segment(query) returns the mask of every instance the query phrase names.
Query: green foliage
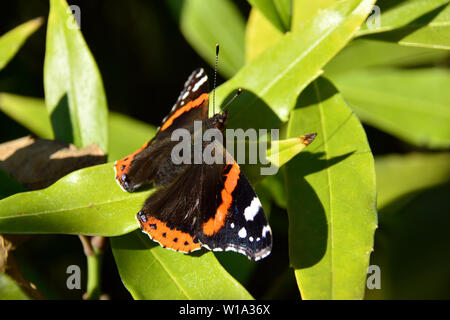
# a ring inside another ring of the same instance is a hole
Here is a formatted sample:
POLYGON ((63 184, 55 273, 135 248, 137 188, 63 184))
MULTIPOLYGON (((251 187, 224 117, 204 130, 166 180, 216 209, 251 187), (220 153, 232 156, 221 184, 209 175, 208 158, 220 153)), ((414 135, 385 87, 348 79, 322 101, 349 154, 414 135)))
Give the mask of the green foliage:
POLYGON ((450 74, 449 70, 429 69, 409 70, 387 69, 378 69, 376 70, 358 70, 347 72, 333 78, 336 84, 351 106, 363 121, 379 128, 415 145, 433 148, 450 148, 450 108, 450 93, 448 89, 450 85, 450 74))
POLYGON ((221 46, 220 61, 221 66, 218 71, 226 77, 231 77, 244 65, 244 33, 245 23, 241 14, 231 1, 227 0, 211 0, 207 1, 187 0, 171 0, 167 2, 174 10, 179 11, 177 16, 179 21, 181 31, 187 40, 192 46, 202 57, 202 58, 213 66, 215 62, 215 45, 219 42, 221 46))
POLYGON ((0 271, 0 300, 29 300, 28 296, 24 293, 18 285, 18 284, 6 274, 0 271))
MULTIPOLYGON (((271 149, 266 157, 282 169, 276 176, 262 177, 256 164, 242 168, 255 187, 277 237, 288 237, 289 252, 289 264, 295 274, 296 282, 288 277, 290 270, 266 279, 270 286, 266 296, 273 296, 279 283, 293 286, 303 299, 334 299, 447 297, 444 284, 435 280, 434 272, 446 281, 450 262, 441 252, 448 252, 446 195, 448 191, 450 131, 448 54, 450 34, 448 1, 378 1, 381 11, 381 25, 374 28, 364 22, 372 11, 373 0, 322 1, 253 0, 247 24, 238 8, 230 0, 166 1, 186 40, 207 63, 214 65, 215 43, 221 44, 219 72, 229 79, 216 89, 216 104, 223 107, 240 87, 244 91, 230 107, 229 128, 281 129, 280 141, 271 141, 279 146, 278 155, 271 149), (414 154, 377 156, 375 162, 365 130, 359 120, 410 144, 414 154), (366 274, 373 249, 372 261, 382 269, 382 291, 365 290, 366 274), (317 132, 317 139, 305 150, 298 137, 317 132), (289 225, 278 224, 284 212, 289 225), (428 149, 442 150, 437 154, 426 153, 428 149), (433 259, 438 259, 439 267, 433 268, 433 259), (410 265, 416 266, 408 272, 402 273, 410 265), (378 221, 380 228, 373 240, 378 221), (409 276, 418 281, 408 283, 409 276), (411 245, 406 238, 415 238, 411 245)), ((50 0, 45 53, 44 76, 45 100, 8 93, 0 93, 0 110, 41 138, 64 140, 80 147, 96 142, 108 155, 108 163, 75 171, 45 189, 27 192, 1 170, 0 233, 39 234, 64 234, 111 237, 111 247, 122 282, 135 299, 253 299, 247 287, 260 266, 235 253, 214 253, 204 250, 185 255, 164 249, 137 230, 135 215, 153 190, 152 186, 135 193, 123 192, 115 182, 112 162, 138 149, 156 133, 153 126, 119 113, 108 112, 102 77, 81 32, 71 20, 65 0, 50 0)), ((24 42, 43 22, 39 18, 24 24, 0 37, 0 70, 10 61, 24 42)), ((26 298, 11 278, 0 272, 0 299, 26 298)))
POLYGON ((100 74, 93 57, 75 22, 70 23, 67 3, 63 0, 51 0, 49 17, 47 26, 46 53, 44 67, 44 83, 46 104, 50 117, 55 138, 61 140, 73 143, 78 147, 82 147, 95 143, 101 147, 103 151, 107 152, 107 110, 106 99, 100 74))
POLYGON ((373 158, 362 126, 333 85, 323 78, 319 78, 308 87, 299 97, 299 103, 292 113, 288 125, 287 133, 288 137, 298 136, 301 130, 316 130, 318 134, 317 139, 306 154, 299 155, 286 165, 286 176, 289 222, 290 261, 295 271, 302 297, 306 299, 363 299, 364 283, 370 255, 373 249, 373 235, 377 225, 375 175, 373 158))
POLYGON ((252 299, 251 295, 234 279, 222 267, 211 252, 200 251, 200 254, 185 255, 165 249, 148 239, 145 235, 138 231, 120 237, 112 238, 112 248, 122 280, 135 299, 252 299))
POLYGON ((5 34, 0 37, 0 70, 4 68, 6 65, 14 56, 24 43, 28 37, 32 34, 41 26, 43 21, 42 18, 37 18, 27 22, 19 26, 5 34))

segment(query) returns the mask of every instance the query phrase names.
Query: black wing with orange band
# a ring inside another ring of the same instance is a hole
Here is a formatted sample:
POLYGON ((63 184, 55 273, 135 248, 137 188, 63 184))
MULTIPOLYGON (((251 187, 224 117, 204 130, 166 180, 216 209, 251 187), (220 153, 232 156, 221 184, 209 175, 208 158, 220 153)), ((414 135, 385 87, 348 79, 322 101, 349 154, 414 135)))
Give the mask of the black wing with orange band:
POLYGON ((152 182, 160 170, 164 170, 164 165, 169 159, 172 148, 176 142, 171 141, 170 137, 173 131, 178 128, 192 129, 195 120, 201 121, 206 119, 208 115, 209 97, 209 92, 208 77, 203 69, 199 68, 193 72, 185 83, 184 87, 168 116, 165 117, 154 138, 145 144, 138 150, 115 163, 115 179, 124 190, 131 192, 143 184, 152 182))
POLYGON ((141 229, 165 248, 188 253, 199 249, 203 246, 214 251, 235 251, 246 255, 253 260, 258 260, 266 256, 270 253, 272 245, 272 235, 260 202, 247 179, 242 173, 238 164, 235 162, 230 164, 198 165, 192 165, 189 169, 182 172, 169 186, 160 189, 148 199, 137 216, 141 229))

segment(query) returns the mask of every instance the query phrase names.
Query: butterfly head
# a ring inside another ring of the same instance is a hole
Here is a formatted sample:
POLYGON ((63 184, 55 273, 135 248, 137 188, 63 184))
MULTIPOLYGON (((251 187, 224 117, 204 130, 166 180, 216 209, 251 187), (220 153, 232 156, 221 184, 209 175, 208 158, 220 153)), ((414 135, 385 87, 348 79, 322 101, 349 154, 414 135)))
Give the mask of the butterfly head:
POLYGON ((221 112, 223 113, 218 113, 208 119, 208 127, 211 128, 216 128, 222 131, 224 130, 227 120, 228 116, 228 112, 226 111, 221 112))

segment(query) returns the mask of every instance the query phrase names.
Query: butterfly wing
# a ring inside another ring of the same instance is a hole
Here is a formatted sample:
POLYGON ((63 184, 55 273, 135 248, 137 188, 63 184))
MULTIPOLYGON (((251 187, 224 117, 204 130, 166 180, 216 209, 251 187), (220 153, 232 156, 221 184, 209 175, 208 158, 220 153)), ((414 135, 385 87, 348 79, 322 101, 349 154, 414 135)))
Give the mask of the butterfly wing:
POLYGON ((272 238, 271 231, 260 202, 253 189, 235 161, 231 164, 191 165, 179 175, 171 184, 156 191, 146 202, 137 218, 142 230, 164 247, 183 252, 190 252, 198 249, 202 246, 215 251, 234 251, 244 254, 250 259, 255 261, 265 257, 270 253, 272 245, 272 238))
POLYGON ((185 252, 185 253, 200 249, 201 245, 196 234, 196 227, 198 223, 198 219, 201 209, 202 186, 201 179, 203 165, 192 165, 178 175, 170 184, 160 188, 147 199, 141 210, 137 215, 137 219, 143 232, 147 233, 151 239, 158 242, 162 246, 177 251, 185 252))
POLYGON ((199 241, 207 248, 214 251, 234 251, 244 254, 250 259, 255 261, 263 258, 270 254, 272 246, 272 237, 271 230, 260 202, 251 185, 236 162, 224 165, 218 185, 221 187, 214 191, 217 195, 210 197, 216 200, 216 206, 203 211, 202 222, 198 227, 197 233, 199 241))
POLYGON ((155 177, 170 157, 171 150, 177 142, 170 139, 172 132, 178 128, 183 128, 192 131, 195 120, 202 121, 208 116, 209 94, 208 77, 203 69, 199 68, 193 72, 185 83, 184 87, 181 93, 168 116, 165 117, 154 138, 142 146, 142 148, 118 161, 115 164, 115 179, 124 190, 131 192, 143 184, 151 182, 155 177))

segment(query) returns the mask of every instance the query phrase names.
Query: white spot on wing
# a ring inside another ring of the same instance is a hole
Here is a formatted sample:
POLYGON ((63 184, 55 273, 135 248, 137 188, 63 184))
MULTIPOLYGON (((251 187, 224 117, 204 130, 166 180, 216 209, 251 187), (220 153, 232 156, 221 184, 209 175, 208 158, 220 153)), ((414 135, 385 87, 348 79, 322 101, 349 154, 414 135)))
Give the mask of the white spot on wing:
POLYGON ((253 220, 256 215, 261 207, 261 204, 258 198, 256 197, 254 197, 250 205, 245 209, 244 214, 246 221, 248 221, 253 220))
POLYGON ((269 232, 270 235, 271 233, 271 229, 269 225, 267 225, 263 227, 262 233, 262 237, 265 237, 267 232, 269 232))
POLYGON ((245 228, 244 227, 240 229, 238 233, 238 236, 241 238, 245 238, 247 236, 247 232, 245 228))
POLYGON ((202 85, 207 81, 207 77, 205 76, 197 82, 194 86, 192 90, 193 92, 197 91, 200 87, 202 85))
POLYGON ((202 76, 204 72, 204 70, 203 69, 199 69, 201 70, 197 73, 196 78, 198 78, 202 76))

